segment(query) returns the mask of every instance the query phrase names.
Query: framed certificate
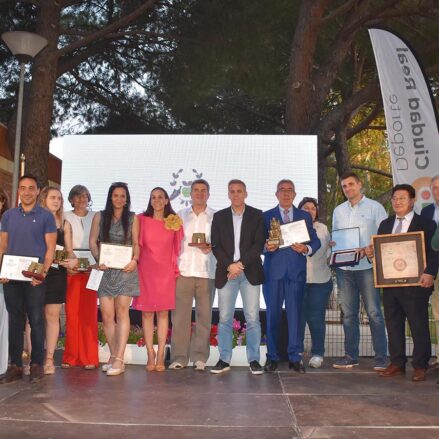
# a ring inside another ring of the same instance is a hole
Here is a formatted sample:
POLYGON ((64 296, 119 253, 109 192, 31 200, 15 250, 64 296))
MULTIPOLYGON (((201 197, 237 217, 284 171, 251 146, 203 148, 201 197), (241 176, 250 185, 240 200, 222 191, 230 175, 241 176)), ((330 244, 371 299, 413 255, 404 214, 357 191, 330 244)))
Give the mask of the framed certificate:
POLYGON ((308 243, 310 240, 310 238, 305 220, 300 220, 280 225, 281 234, 283 243, 280 244, 279 248, 288 247, 295 243, 308 243))
POLYGON ((5 278, 10 280, 30 282, 32 279, 23 275, 22 272, 27 271, 29 267, 32 262, 37 262, 38 264, 39 258, 37 257, 19 256, 4 254, 2 260, 0 272, 0 278, 5 278))
POLYGON ((332 231, 331 240, 336 244, 331 248, 330 267, 354 266, 359 264, 359 254, 358 250, 360 246, 360 227, 354 227, 352 228, 337 229, 332 231))
POLYGON ((131 261, 132 257, 132 246, 104 243, 100 243, 99 265, 104 265, 110 268, 118 269, 122 269, 131 261))
POLYGON ((392 287, 419 286, 419 280, 426 266, 426 259, 424 237, 424 231, 397 234, 373 235, 372 240, 374 248, 374 255, 373 266, 375 287, 392 287))

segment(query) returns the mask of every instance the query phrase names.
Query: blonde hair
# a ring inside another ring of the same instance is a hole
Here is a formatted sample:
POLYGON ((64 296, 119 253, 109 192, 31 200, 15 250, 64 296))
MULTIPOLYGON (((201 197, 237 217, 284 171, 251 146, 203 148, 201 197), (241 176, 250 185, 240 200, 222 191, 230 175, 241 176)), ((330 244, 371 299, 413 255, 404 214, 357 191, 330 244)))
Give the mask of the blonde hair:
POLYGON ((62 224, 64 219, 64 213, 63 215, 64 207, 64 201, 62 193, 60 189, 56 187, 52 186, 46 186, 40 191, 39 200, 40 207, 47 208, 47 206, 46 201, 48 196, 51 191, 56 191, 60 193, 61 197, 61 203, 60 207, 55 214, 56 219, 62 224))

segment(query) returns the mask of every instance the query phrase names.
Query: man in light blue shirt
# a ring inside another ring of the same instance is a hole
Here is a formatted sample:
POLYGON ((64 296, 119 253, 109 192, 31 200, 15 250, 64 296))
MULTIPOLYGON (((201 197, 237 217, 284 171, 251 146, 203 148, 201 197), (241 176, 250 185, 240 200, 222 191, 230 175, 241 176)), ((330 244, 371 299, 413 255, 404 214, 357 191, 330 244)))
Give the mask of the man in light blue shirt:
POLYGON ((380 291, 374 287, 372 265, 365 257, 365 249, 370 243, 371 235, 376 234, 381 221, 388 217, 381 204, 364 196, 361 191, 362 187, 361 181, 355 173, 349 173, 341 176, 341 184, 343 192, 348 200, 334 208, 332 226, 334 230, 355 227, 360 227, 360 261, 358 265, 353 267, 338 267, 336 270, 338 290, 338 296, 343 314, 343 325, 345 337, 345 357, 335 362, 333 368, 351 368, 358 365, 360 333, 359 328, 359 319, 360 297, 362 298, 369 320, 375 357, 374 370, 380 371, 385 369, 387 361, 387 344, 384 320, 381 308, 381 302, 380 291))

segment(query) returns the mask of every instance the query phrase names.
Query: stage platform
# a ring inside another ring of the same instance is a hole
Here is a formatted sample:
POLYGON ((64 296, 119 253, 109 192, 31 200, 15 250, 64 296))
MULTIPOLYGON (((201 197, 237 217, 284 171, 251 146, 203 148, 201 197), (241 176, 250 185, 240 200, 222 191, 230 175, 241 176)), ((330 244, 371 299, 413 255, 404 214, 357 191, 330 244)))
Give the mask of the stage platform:
POLYGON ((247 368, 237 367, 220 376, 188 369, 173 371, 147 373, 143 366, 127 366, 125 374, 117 377, 108 377, 98 370, 88 371, 76 368, 64 370, 57 367, 56 376, 48 376, 40 383, 31 386, 26 376, 21 382, 0 386, 0 438, 106 439, 171 438, 179 439, 214 438, 252 439, 265 438, 281 439, 310 438, 391 438, 430 439, 439 438, 439 371, 429 371, 427 382, 411 383, 411 369, 404 378, 382 379, 372 372, 372 359, 361 359, 360 366, 350 371, 332 369, 332 359, 326 359, 324 367, 318 370, 307 369, 307 374, 302 375, 289 371, 286 364, 282 364, 279 372, 253 377, 247 368))

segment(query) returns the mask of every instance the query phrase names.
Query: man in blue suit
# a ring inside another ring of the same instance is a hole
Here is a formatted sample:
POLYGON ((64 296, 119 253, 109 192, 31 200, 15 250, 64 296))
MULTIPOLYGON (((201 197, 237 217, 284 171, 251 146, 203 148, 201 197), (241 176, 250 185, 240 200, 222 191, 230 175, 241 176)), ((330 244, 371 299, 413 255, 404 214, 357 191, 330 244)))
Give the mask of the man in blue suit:
POLYGON ((276 196, 279 202, 278 206, 264 213, 264 224, 267 239, 269 234, 271 219, 275 218, 282 224, 294 221, 305 220, 310 238, 309 244, 298 243, 280 249, 278 245, 266 244, 264 264, 265 282, 263 286, 263 292, 266 304, 267 340, 267 361, 264 370, 271 372, 276 370, 279 361, 278 346, 278 336, 284 300, 288 324, 288 347, 289 367, 299 373, 305 372, 301 356, 299 340, 300 312, 306 280, 306 255, 312 255, 320 248, 321 244, 312 225, 312 218, 307 212, 300 210, 292 205, 296 195, 294 183, 290 180, 284 179, 277 184, 276 196))
MULTIPOLYGON (((429 220, 433 220, 438 226, 439 222, 439 175, 437 175, 432 178, 431 185, 431 192, 435 201, 435 202, 423 208, 420 214, 422 218, 423 217, 429 220)), ((434 283, 434 290, 432 294, 430 299, 432 310, 433 316, 435 320, 436 332, 437 339, 436 352, 436 361, 433 366, 434 367, 439 370, 439 276, 436 276, 436 279, 434 283)))

